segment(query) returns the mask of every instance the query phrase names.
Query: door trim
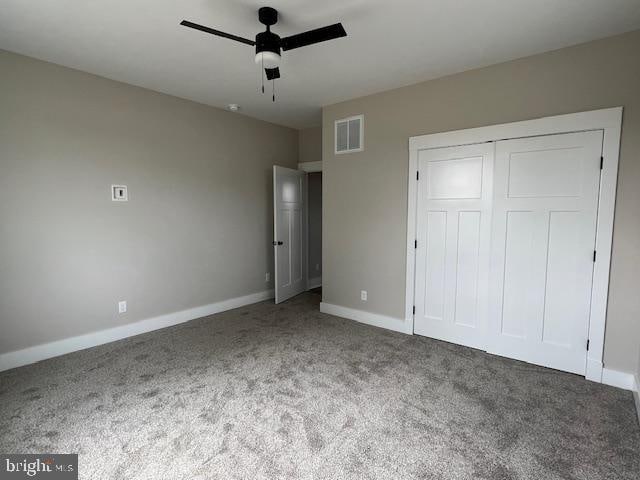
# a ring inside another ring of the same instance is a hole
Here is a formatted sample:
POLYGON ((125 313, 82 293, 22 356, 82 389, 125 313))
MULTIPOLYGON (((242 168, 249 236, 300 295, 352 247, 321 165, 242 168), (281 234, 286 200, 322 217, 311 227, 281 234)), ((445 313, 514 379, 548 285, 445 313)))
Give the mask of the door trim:
POLYGON ((603 356, 613 233, 623 107, 606 109, 547 117, 523 121, 462 130, 410 137, 409 144, 408 206, 406 248, 407 253, 405 319, 413 332, 414 318, 413 314, 415 275, 415 252, 414 243, 416 236, 418 151, 423 150, 529 137, 597 130, 603 130, 603 168, 601 173, 596 234, 597 260, 594 265, 589 331, 589 349, 587 353, 586 379, 601 383, 603 379, 603 356))
POLYGON ((321 161, 317 161, 313 162, 306 162, 298 163, 298 170, 300 170, 304 171, 308 173, 318 172, 322 172, 323 170, 323 162, 321 161))

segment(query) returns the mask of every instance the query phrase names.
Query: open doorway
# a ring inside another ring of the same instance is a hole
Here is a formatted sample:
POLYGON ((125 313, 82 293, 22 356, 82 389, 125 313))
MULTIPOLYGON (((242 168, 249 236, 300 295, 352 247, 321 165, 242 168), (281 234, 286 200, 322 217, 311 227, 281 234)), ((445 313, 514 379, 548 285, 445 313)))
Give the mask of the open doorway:
POLYGON ((308 172, 307 184, 308 186, 308 220, 307 224, 308 228, 308 276, 307 289, 321 294, 322 280, 322 171, 308 172))
POLYGON ((308 172, 302 169, 296 170, 274 165, 273 170, 274 194, 274 245, 275 302, 280 303, 305 291, 312 290, 316 293, 321 293, 322 277, 322 175, 321 168, 308 172))

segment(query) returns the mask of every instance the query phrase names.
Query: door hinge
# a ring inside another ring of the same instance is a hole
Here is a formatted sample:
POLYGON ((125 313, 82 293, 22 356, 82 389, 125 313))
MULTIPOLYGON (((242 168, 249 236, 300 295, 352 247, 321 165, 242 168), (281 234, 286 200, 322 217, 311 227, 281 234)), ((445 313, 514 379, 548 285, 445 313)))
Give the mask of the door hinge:
POLYGON ((417 248, 418 243, 416 239, 414 242, 414 249, 418 249, 417 248))
POLYGON ((414 315, 415 315, 416 309, 415 305, 414 307, 413 305, 413 310, 412 310, 414 315))
POLYGON ((586 350, 589 351, 590 342, 589 338, 586 343, 586 350))
POLYGON ((604 162, 604 157, 602 156, 601 157, 600 168, 602 171, 604 162))
POLYGON ((417 171, 416 174, 416 180, 419 180, 419 171, 417 171))
POLYGON ((593 252, 593 262, 596 262, 596 259, 597 253, 595 249, 593 252))

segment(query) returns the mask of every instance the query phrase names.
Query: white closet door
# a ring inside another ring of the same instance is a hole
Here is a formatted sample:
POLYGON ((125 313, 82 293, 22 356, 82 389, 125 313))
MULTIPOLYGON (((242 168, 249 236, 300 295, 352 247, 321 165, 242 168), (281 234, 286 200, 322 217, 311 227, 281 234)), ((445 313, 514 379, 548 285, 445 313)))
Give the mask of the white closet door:
POLYGON ((588 330, 601 156, 603 135, 601 131, 594 131, 496 142, 491 265, 491 291, 489 337, 489 352, 561 370, 584 375, 586 366, 586 345, 588 330))
POLYGON ((419 173, 418 190, 415 312, 414 333, 477 348, 485 348, 487 317, 487 291, 490 243, 493 160, 494 143, 419 151, 418 165, 419 173))

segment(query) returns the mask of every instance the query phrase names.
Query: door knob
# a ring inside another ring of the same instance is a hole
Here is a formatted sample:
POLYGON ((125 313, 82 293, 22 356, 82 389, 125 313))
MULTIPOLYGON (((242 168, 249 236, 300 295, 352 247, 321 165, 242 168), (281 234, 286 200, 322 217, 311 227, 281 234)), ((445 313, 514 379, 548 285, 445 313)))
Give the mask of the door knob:
POLYGON ((280 246, 278 245, 283 245, 283 242, 281 241, 273 241, 272 243, 275 247, 276 245, 280 246))

